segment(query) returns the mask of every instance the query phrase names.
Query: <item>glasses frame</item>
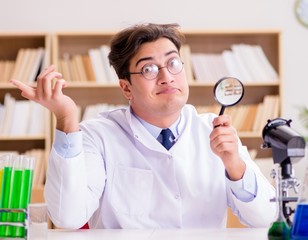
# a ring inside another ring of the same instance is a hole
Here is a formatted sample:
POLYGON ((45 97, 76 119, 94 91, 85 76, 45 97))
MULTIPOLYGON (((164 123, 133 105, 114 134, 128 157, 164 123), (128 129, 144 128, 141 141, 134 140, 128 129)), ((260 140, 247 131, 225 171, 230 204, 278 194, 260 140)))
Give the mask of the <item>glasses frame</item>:
POLYGON ((155 64, 145 64, 140 72, 126 72, 125 74, 126 76, 134 74, 141 74, 144 78, 148 80, 152 80, 156 79, 158 75, 160 70, 164 68, 166 68, 170 74, 175 75, 180 74, 178 73, 182 72, 184 63, 181 59, 180 57, 174 57, 169 59, 166 66, 162 66, 160 67, 155 64), (156 66, 158 70, 156 76, 152 78, 147 78, 143 70, 147 65, 152 65, 156 66), (178 62, 182 64, 180 71, 176 73, 171 72, 169 68, 170 64, 174 59, 178 59, 180 61, 178 62))

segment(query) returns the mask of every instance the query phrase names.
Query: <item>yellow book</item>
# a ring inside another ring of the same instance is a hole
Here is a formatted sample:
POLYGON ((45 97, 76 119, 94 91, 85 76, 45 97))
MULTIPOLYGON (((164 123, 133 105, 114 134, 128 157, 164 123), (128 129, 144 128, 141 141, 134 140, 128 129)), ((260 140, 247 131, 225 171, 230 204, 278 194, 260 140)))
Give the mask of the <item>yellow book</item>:
POLYGON ((82 58, 85 69, 86 74, 88 82, 89 81, 95 81, 95 75, 92 63, 91 62, 90 58, 88 54, 85 55, 84 54, 82 58))

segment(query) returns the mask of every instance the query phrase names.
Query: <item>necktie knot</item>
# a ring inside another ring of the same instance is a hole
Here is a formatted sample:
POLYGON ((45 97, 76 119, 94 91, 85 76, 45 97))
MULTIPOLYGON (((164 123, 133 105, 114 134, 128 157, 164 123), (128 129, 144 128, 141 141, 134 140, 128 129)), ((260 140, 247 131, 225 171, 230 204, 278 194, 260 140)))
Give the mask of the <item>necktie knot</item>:
POLYGON ((174 137, 171 130, 168 127, 167 129, 163 129, 161 132, 162 138, 162 145, 168 150, 173 146, 174 142, 174 137))

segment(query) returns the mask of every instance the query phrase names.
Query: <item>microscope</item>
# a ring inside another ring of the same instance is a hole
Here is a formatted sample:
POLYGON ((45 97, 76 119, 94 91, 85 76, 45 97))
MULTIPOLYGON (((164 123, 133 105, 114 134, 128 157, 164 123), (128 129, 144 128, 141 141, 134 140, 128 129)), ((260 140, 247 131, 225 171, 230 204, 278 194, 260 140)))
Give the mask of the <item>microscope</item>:
MULTIPOLYGON (((278 200, 278 201, 282 201, 282 208, 283 214, 289 226, 293 225, 292 224, 290 217, 294 212, 291 207, 287 206, 289 202, 296 202, 298 198, 296 197, 289 197, 288 190, 292 188, 297 195, 298 191, 299 181, 294 176, 294 172, 292 168, 292 164, 298 162, 301 158, 305 156, 305 145, 306 147, 305 139, 296 132, 292 130, 290 124, 292 120, 288 120, 281 118, 277 118, 272 120, 269 120, 263 130, 262 135, 264 142, 260 148, 272 148, 272 153, 274 164, 280 164, 280 169, 279 173, 282 176, 275 176, 281 178, 281 184, 279 185, 282 198, 278 200)), ((277 201, 276 199, 271 199, 271 201, 277 201)))

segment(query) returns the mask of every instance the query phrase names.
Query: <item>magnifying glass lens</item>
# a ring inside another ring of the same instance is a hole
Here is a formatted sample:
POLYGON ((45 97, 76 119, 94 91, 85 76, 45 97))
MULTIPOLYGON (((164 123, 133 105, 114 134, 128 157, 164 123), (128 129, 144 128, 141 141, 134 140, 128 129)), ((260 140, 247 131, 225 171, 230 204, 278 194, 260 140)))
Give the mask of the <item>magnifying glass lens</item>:
POLYGON ((221 79, 215 84, 214 89, 214 95, 217 102, 222 105, 221 111, 220 111, 219 115, 222 115, 224 111, 225 107, 233 106, 234 105, 238 103, 242 98, 244 94, 244 87, 241 81, 236 78, 230 77, 226 77, 221 79))

